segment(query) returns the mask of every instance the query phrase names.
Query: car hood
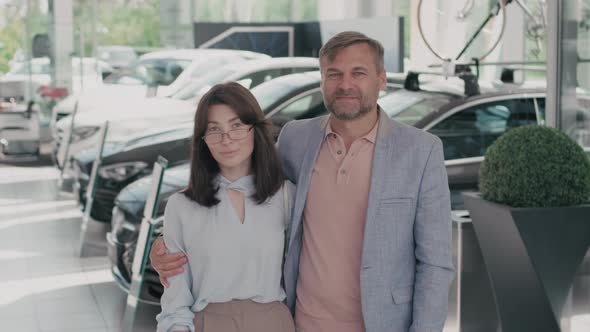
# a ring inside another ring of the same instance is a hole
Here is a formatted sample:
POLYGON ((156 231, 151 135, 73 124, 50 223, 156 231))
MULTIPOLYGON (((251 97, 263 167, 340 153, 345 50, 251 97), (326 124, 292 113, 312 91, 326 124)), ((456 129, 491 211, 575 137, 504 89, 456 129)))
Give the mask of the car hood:
MULTIPOLYGON (((85 149, 76 154, 74 158, 78 164, 82 165, 85 169, 89 169, 89 166, 95 161, 97 153, 97 148, 93 148, 89 149, 85 149)), ((103 148, 102 157, 103 159, 107 157, 118 153, 124 150, 125 146, 124 144, 116 142, 106 142, 103 148)))
MULTIPOLYGON (((143 212, 151 185, 152 176, 150 175, 135 181, 124 188, 117 196, 114 203, 122 210, 133 217, 132 222, 141 222, 143 212)), ((180 190, 187 187, 190 176, 190 165, 187 163, 165 170, 160 193, 158 216, 164 214, 164 208, 169 197, 180 190)))
POLYGON ((72 113, 77 101, 78 105, 78 114, 82 113, 96 111, 100 112, 105 109, 123 103, 130 102, 134 100, 146 98, 147 86, 143 85, 101 84, 77 94, 73 94, 56 104, 55 109, 61 113, 72 113))
MULTIPOLYGON (((172 127, 168 126, 157 128, 153 128, 147 131, 142 131, 126 136, 127 140, 116 142, 105 142, 102 154, 102 165, 109 165, 115 163, 126 161, 136 161, 132 158, 137 157, 133 152, 148 147, 152 147, 163 144, 170 144, 182 139, 189 139, 192 135, 192 121, 190 123, 172 127)), ((97 148, 89 148, 81 151, 73 158, 88 171, 92 163, 96 160, 97 148)))
MULTIPOLYGON (((149 98, 136 101, 132 103, 120 104, 110 109, 99 112, 94 112, 77 114, 75 120, 75 127, 101 126, 107 121, 109 121, 109 127, 107 135, 107 140, 112 141, 120 141, 125 139, 131 133, 149 128, 156 124, 160 125, 186 122, 191 120, 194 116, 195 108, 193 104, 186 101, 167 98, 149 98)), ((69 116, 62 119, 57 122, 56 127, 64 132, 68 132, 71 124, 72 118, 69 116)))

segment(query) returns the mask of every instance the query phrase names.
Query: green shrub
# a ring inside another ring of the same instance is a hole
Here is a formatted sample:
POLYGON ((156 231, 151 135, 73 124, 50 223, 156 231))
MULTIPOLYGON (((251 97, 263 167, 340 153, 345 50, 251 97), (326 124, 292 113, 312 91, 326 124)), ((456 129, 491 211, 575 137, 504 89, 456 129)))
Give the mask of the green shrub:
POLYGON ((514 207, 546 207, 569 206, 584 204, 590 200, 590 161, 580 146, 559 130, 538 126, 528 126, 510 130, 490 146, 485 155, 485 159, 480 169, 480 190, 484 199, 514 207))

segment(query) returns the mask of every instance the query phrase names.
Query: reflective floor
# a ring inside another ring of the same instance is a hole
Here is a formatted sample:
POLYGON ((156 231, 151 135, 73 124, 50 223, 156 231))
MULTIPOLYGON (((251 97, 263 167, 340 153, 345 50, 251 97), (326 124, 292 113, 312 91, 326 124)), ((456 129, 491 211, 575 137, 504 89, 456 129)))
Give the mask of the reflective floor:
MULTIPOLYGON (((100 256, 80 258, 78 253, 80 236, 81 214, 72 196, 57 190, 58 171, 51 166, 17 167, 0 165, 0 331, 35 332, 77 331, 82 332, 118 332, 125 308, 126 294, 117 287, 110 273, 106 252, 96 251, 100 256)), ((481 316, 474 325, 465 320, 469 307, 466 303, 460 311, 466 311, 458 316, 457 306, 451 305, 445 332, 458 332, 459 325, 463 326, 461 331, 484 331, 497 332, 495 328, 481 326, 481 316), (465 323, 459 324, 457 319, 462 316, 465 323)), ((140 304, 137 311, 137 318, 133 331, 155 331, 155 317, 159 310, 157 306, 140 304)), ((583 308, 582 312, 573 312, 568 324, 571 332, 590 332, 590 303, 573 303, 574 307, 583 308)), ((582 293, 590 295, 590 281, 582 280, 582 293)), ((461 292, 454 284, 451 302, 455 303, 461 292)), ((463 282, 470 275, 462 273, 463 282)), ((469 299, 463 294, 464 302, 469 299)), ((482 287, 474 287, 481 291, 482 287)), ((486 277, 481 275, 478 280, 486 277)))
MULTIPOLYGON (((110 273, 108 259, 104 256, 80 258, 78 254, 81 214, 72 197, 59 192, 56 188, 58 173, 53 167, 0 167, 0 330, 19 332, 55 332, 59 331, 108 332, 118 331, 125 307, 126 295, 114 283, 110 273)), ((141 304, 139 308, 137 321, 134 331, 155 331, 155 316, 159 311, 158 307, 141 304)))

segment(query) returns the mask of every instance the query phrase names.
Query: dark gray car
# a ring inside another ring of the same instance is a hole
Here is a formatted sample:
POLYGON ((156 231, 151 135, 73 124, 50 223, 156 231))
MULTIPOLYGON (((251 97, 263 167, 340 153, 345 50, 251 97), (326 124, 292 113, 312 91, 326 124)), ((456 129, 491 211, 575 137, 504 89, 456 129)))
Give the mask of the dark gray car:
MULTIPOLYGON (((452 196, 453 209, 462 209, 461 191, 477 189, 479 167, 486 149, 501 135, 511 128, 544 122, 544 107, 545 89, 508 88, 503 86, 496 88, 481 87, 481 94, 466 97, 463 93, 463 86, 453 80, 437 83, 431 83, 414 90, 402 89, 394 91, 379 99, 379 104, 390 117, 400 122, 420 128, 438 136, 443 141, 445 160, 452 196)), ((148 191, 150 187, 151 177, 146 177, 131 184, 122 190, 117 197, 112 222, 112 232, 109 236, 109 247, 114 275, 123 288, 129 287, 129 275, 139 226, 148 191)), ((188 185, 189 169, 186 163, 171 169, 165 173, 160 199, 159 214, 163 213, 168 197, 188 185)), ((162 289, 155 271, 148 265, 144 301, 157 302, 162 289)), ((297 103, 284 104, 271 115, 290 117, 294 115, 306 114, 303 107, 296 107, 297 103)), ((299 100, 309 100, 309 104, 300 102, 308 107, 316 100, 322 107, 323 111, 314 112, 313 116, 325 114, 318 84, 317 91, 299 93, 299 100)), ((162 230, 156 227, 156 234, 162 230)), ((262 105, 264 99, 259 99, 262 105)))

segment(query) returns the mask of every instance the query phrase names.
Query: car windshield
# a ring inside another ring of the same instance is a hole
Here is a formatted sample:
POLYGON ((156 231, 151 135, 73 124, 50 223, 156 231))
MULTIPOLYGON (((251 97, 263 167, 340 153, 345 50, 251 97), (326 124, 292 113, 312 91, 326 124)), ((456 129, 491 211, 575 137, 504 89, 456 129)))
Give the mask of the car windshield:
POLYGON ((100 65, 98 62, 92 61, 83 61, 81 67, 79 59, 75 61, 73 61, 72 67, 73 75, 87 76, 88 75, 98 75, 101 71, 100 65))
POLYGON ((257 86, 251 90, 252 94, 255 96, 261 107, 264 112, 268 111, 269 107, 273 104, 278 100, 298 89, 302 86, 296 82, 292 80, 287 81, 285 80, 275 79, 257 86))
POLYGON ((171 84, 190 64, 192 60, 184 59, 145 59, 137 62, 129 69, 116 74, 110 75, 105 81, 106 83, 127 84, 163 85, 166 86, 171 84))
POLYGON ((137 58, 137 56, 133 49, 104 49, 98 51, 100 59, 107 61, 111 60, 112 61, 132 61, 137 58))
POLYGON ((446 104, 450 102, 452 97, 441 94, 428 94, 423 92, 419 92, 404 90, 397 90, 379 99, 378 103, 388 116, 400 122, 410 125, 415 125, 416 123, 427 115, 439 109, 446 104))
POLYGON ((178 92, 171 96, 171 98, 183 100, 189 100, 194 98, 205 93, 214 85, 218 83, 222 82, 233 73, 236 71, 235 69, 221 68, 212 73, 201 78, 197 80, 191 82, 181 89, 178 92))

